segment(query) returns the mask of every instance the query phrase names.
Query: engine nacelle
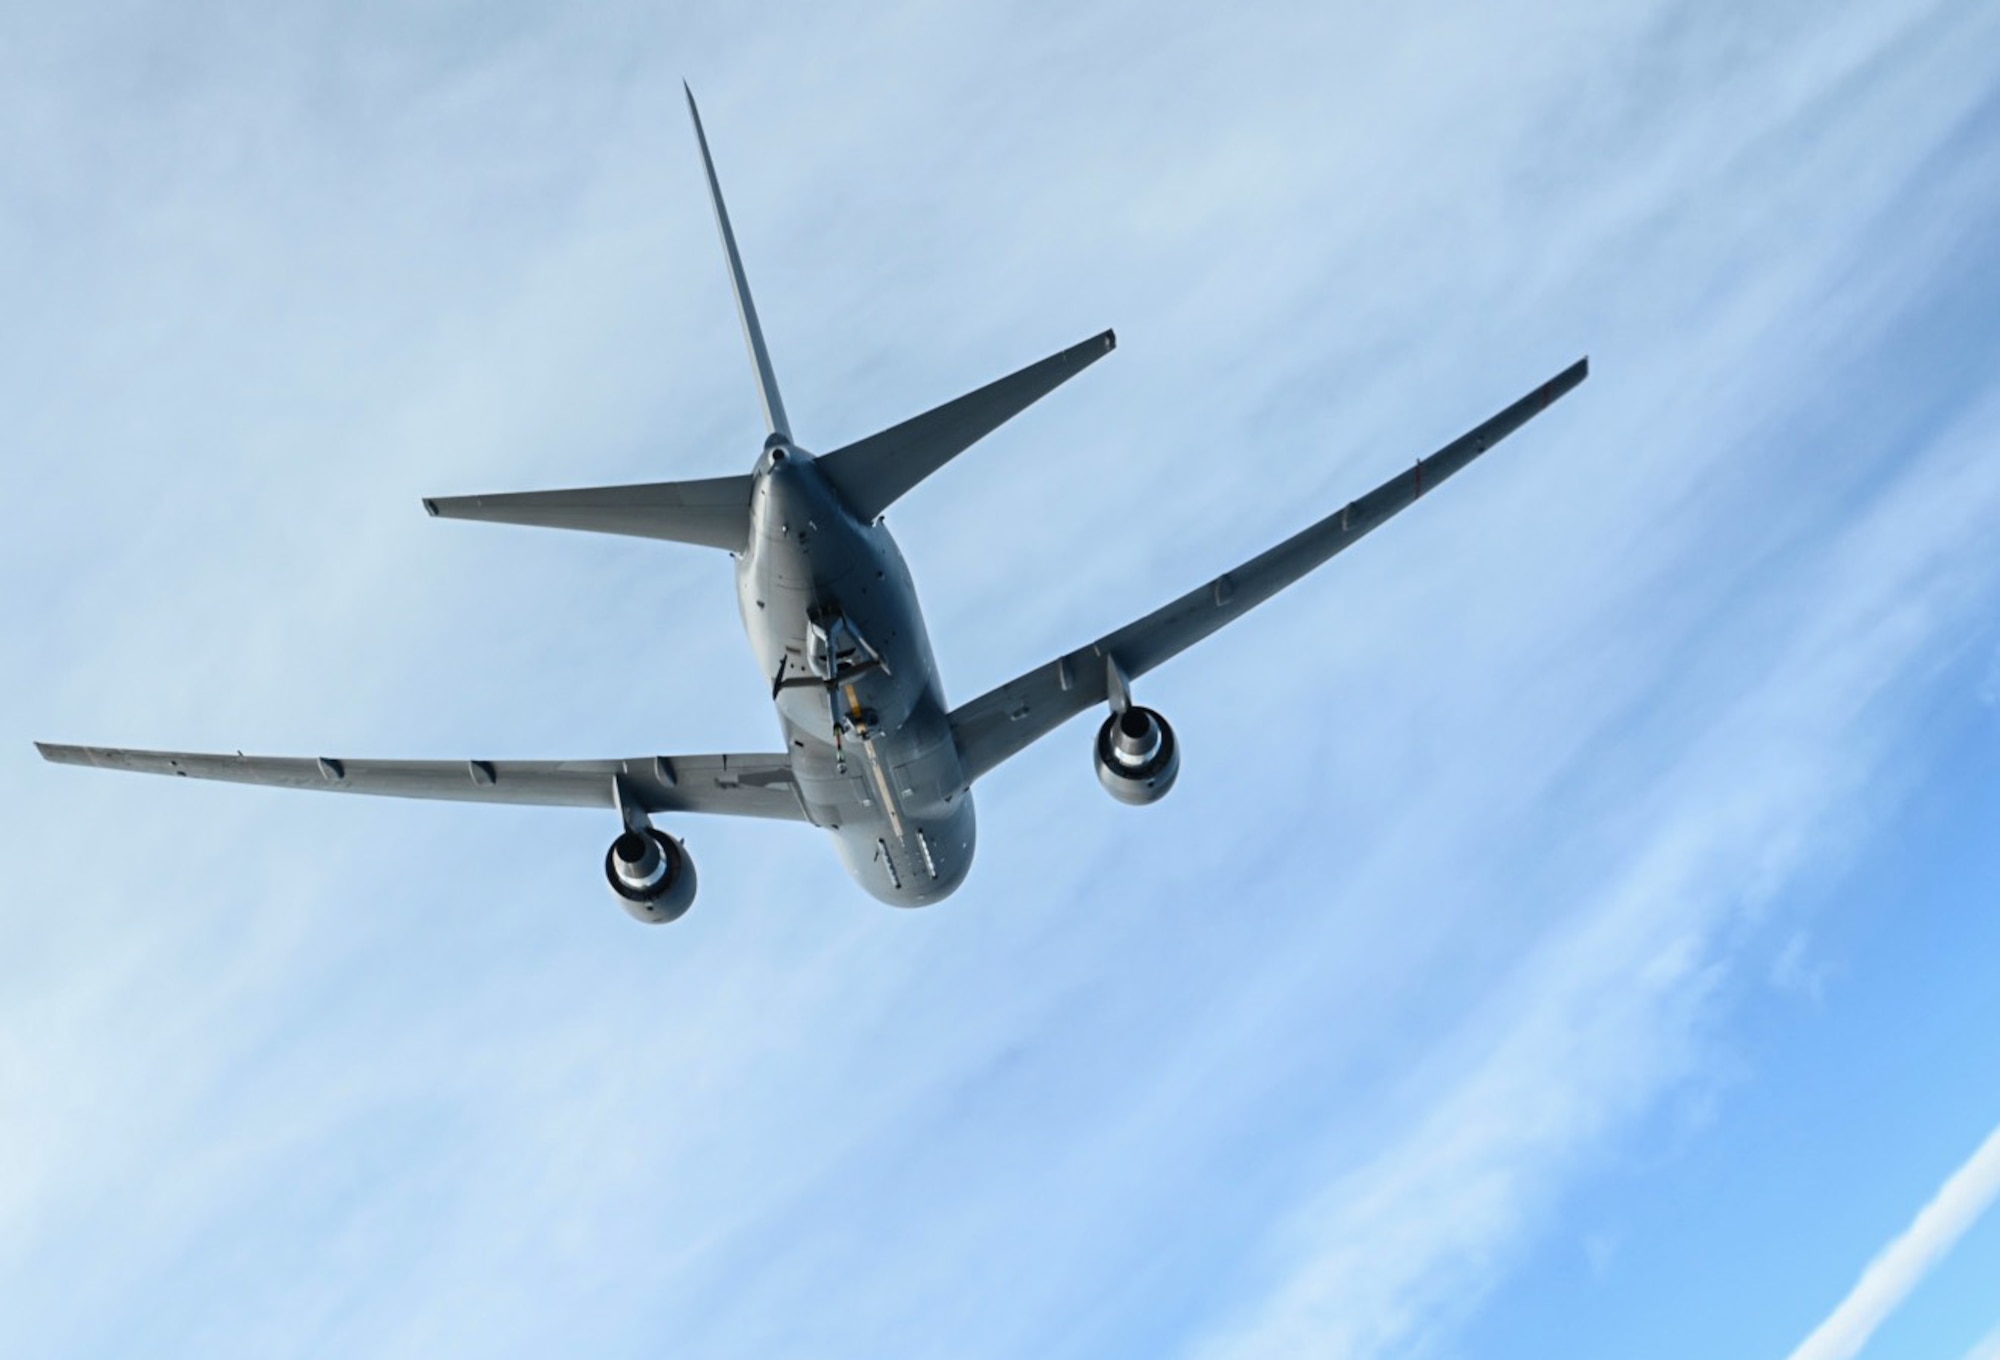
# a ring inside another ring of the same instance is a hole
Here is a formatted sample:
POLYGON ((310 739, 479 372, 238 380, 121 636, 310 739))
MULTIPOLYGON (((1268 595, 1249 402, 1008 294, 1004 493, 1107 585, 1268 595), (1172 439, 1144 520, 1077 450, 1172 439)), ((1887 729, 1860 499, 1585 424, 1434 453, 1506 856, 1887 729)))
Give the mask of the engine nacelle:
POLYGON ((1095 761, 1099 781, 1114 798, 1129 805, 1145 805, 1158 801, 1172 788, 1179 770, 1179 752, 1173 729, 1156 711, 1130 704, 1122 712, 1113 714, 1101 727, 1096 740, 1095 761))
POLYGON ((629 915, 649 925, 675 921, 686 913, 696 896, 697 880, 694 863, 679 840, 651 826, 637 831, 629 830, 618 837, 607 851, 605 862, 606 879, 629 915))

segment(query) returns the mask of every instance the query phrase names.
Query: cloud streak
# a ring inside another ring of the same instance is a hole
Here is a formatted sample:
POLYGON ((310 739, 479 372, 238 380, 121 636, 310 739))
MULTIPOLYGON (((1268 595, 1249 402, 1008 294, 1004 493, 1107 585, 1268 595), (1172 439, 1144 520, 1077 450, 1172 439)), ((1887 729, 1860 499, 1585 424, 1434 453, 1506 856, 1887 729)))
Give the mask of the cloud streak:
MULTIPOLYGON (((2000 1192, 2000 1127, 1996 1127, 1969 1159, 1952 1174, 1908 1226, 1871 1261, 1849 1294, 1790 1354, 1787 1360, 1848 1360, 1859 1354, 1873 1335, 1986 1212, 2000 1192)), ((2000 1335, 1975 1347, 1975 1357, 2000 1353, 2000 1335)))
MULTIPOLYGON (((1348 1357, 1401 1353, 1445 1332, 1495 1280, 1493 1253, 1539 1220, 1558 1168, 1696 1070, 1701 1027, 1731 966, 1728 936, 1800 867, 1884 753, 1853 743, 1856 717, 1903 682, 1908 666, 1978 598, 1949 572, 2000 513, 2000 474, 1985 456, 1985 431, 2000 405, 1979 407, 1818 569, 1838 585, 1798 627, 1767 673, 1670 774, 1639 849, 1483 1010, 1468 1018, 1461 1070, 1437 1092, 1426 1120, 1293 1218, 1287 1237, 1298 1262, 1282 1285, 1199 1354, 1236 1360, 1306 1353, 1348 1357), (1937 526, 1943 538, 1919 544, 1901 531, 1908 522, 1937 526)), ((1991 1198, 1989 1147, 1960 1192, 1991 1198)), ((1950 1210, 1921 1221, 1957 1233, 1966 1222, 1950 1210)), ((1806 1351, 1793 1360, 1827 1360, 1838 1351, 1806 1351)), ((1902 1262, 1889 1278, 1908 1282, 1902 1262)))
POLYGON ((1976 1343, 1963 1360, 2000 1360, 2000 1328, 1996 1328, 1976 1343))
POLYGON ((1135 4, 967 17, 790 13, 743 34, 611 7, 378 32, 340 15, 235 26, 198 13, 128 40, 122 14, 0 80, 0 98, 54 106, 25 182, 58 230, 10 243, 0 274, 37 262, 0 390, 45 448, 30 496, 4 500, 9 706, 60 738, 449 755, 763 745, 770 726, 717 560, 622 543, 428 525, 417 494, 725 473, 755 453, 754 405, 678 99, 683 70, 699 89, 790 405, 817 445, 867 432, 1114 321, 1122 352, 896 508, 953 693, 970 695, 1267 545, 1590 347, 1599 376, 1521 444, 1285 600, 1148 680, 1190 743, 1183 788, 1145 819, 1102 805, 1078 733, 1058 736, 981 787, 984 860, 948 910, 890 918, 849 892, 822 843, 786 828, 690 824, 705 900, 673 933, 636 932, 594 880, 607 828, 583 816, 338 803, 9 768, 0 1091, 0 1349, 27 1354, 541 1353, 1088 1354, 1394 1353, 1437 1340, 1504 1276, 1593 1153, 1699 1070, 1738 928, 1828 847, 1830 818, 1866 825, 1917 676, 1990 601, 1988 411, 1940 382, 1918 415, 1878 369, 1893 322, 1948 270, 1951 222, 1925 172, 1986 70, 1977 19, 1887 2, 1717 26, 1691 5, 1195 16, 1135 4), (92 859, 112 799, 137 881, 92 859))

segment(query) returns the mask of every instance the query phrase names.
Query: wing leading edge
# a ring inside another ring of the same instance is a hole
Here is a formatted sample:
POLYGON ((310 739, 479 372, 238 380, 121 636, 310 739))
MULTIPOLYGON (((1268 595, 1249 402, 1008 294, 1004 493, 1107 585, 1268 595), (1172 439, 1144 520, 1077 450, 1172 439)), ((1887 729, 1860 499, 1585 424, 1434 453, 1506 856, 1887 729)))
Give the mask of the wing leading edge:
POLYGON ((1132 623, 1037 668, 953 710, 950 719, 968 778, 975 780, 1071 718, 1108 700, 1108 660, 1129 679, 1142 675, 1231 622, 1307 574, 1393 516, 1527 422, 1588 377, 1587 357, 1418 464, 1287 540, 1132 623))
POLYGON ((127 771, 296 789, 478 803, 615 808, 614 777, 622 777, 628 794, 648 813, 700 813, 805 822, 788 758, 784 754, 714 755, 561 761, 459 761, 270 757, 75 746, 36 742, 38 751, 51 762, 127 771))

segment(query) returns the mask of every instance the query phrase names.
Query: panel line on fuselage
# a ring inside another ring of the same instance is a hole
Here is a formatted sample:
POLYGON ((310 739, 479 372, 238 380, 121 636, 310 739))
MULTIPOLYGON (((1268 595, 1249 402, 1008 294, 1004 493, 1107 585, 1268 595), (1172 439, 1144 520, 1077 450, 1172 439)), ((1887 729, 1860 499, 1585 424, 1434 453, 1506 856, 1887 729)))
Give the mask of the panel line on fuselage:
POLYGON ((862 745, 863 759, 881 800, 881 808, 895 832, 899 842, 907 838, 901 806, 893 785, 878 753, 874 739, 864 739, 862 745))

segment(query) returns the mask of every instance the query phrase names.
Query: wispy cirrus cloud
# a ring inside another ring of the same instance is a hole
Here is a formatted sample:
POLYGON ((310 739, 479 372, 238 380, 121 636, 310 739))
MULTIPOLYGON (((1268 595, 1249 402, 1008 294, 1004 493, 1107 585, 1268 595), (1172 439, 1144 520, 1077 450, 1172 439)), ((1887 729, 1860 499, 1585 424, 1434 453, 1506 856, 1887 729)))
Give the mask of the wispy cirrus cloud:
POLYGON ((815 437, 856 435, 1114 321, 1122 353, 897 508, 954 694, 971 693, 1256 550, 1590 348, 1598 377, 1493 463, 1294 596, 1151 679, 1190 743, 1184 786, 1148 820, 1102 807, 1070 733, 981 788, 985 859, 960 900, 893 920, 850 894, 822 845, 778 827, 693 826, 705 900, 671 935, 636 932, 593 881, 606 829, 587 820, 89 782, 9 767, 7 942, 0 973, 0 1342, 20 1353, 525 1353, 1112 1354, 1408 1351, 1436 1341, 1501 1279, 1596 1149, 1698 1073, 1740 930, 1844 829, 1865 825, 1914 680, 1986 604, 1994 493, 1974 380, 1904 389, 1874 376, 1990 201, 1990 178, 1935 166, 1981 92, 1992 21, 1949 5, 1762 8, 1721 26, 1697 6, 1415 13, 793 12, 749 32, 634 7, 374 24, 343 9, 245 21, 62 16, 63 42, 0 45, 0 100, 44 111, 21 150, 36 212, 3 216, 24 312, 0 384, 45 455, 4 511, 9 705, 62 736, 318 750, 587 754, 769 739, 719 561, 628 545, 427 525, 417 494, 728 471, 754 451, 753 403, 678 102, 683 72, 699 89, 791 408, 815 437))
MULTIPOLYGON (((1897 688, 1995 582, 1958 570, 2000 515, 2000 473, 1986 455, 1984 429, 2000 412, 1991 402, 1975 411, 1814 569, 1839 586, 1826 591, 1768 670, 1669 773, 1631 854, 1598 891, 1581 888, 1572 921, 1556 930, 1487 1006, 1468 1017, 1457 1072, 1437 1084, 1423 1120, 1289 1219, 1279 1251, 1293 1263, 1280 1284, 1199 1353, 1219 1357, 1400 1354, 1439 1338, 1496 1279, 1495 1255, 1541 1220, 1565 1165, 1699 1067, 1702 1031, 1734 961, 1734 937, 1777 888, 1807 863, 1887 751, 1854 741, 1856 718, 1897 688), (1941 539, 1914 539, 1903 531, 1912 522, 1940 528, 1941 539)), ((1854 1298, 1794 1360, 1848 1356, 1830 1338, 1860 1340, 1989 1201, 2000 1182, 2000 1136, 1995 1137, 1875 1269, 1854 1298)))

